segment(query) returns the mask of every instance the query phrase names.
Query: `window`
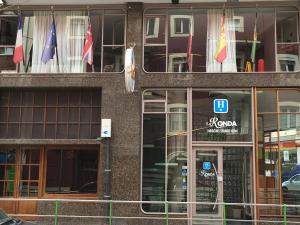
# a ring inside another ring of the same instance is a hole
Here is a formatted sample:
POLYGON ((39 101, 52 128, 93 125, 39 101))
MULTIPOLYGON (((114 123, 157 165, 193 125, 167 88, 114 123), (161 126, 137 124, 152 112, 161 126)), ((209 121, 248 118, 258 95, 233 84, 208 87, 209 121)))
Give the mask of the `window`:
POLYGON ((48 148, 47 153, 46 180, 46 185, 45 190, 47 194, 93 194, 97 193, 97 183, 98 161, 98 151, 94 149, 87 149, 81 148, 76 150, 70 149, 48 148))
POLYGON ((14 89, 2 90, 0 93, 0 126, 1 130, 0 139, 95 139, 100 135, 101 94, 101 90, 93 90, 75 89, 67 91, 54 89, 55 90, 36 90, 14 89))
POLYGON ((171 15, 170 17, 170 21, 171 37, 176 37, 189 36, 191 27, 191 24, 193 24, 193 18, 192 16, 184 15, 171 15))
POLYGON ((15 17, 0 17, 0 70, 4 70, 7 72, 14 72, 16 71, 16 67, 13 62, 12 60, 16 34, 17 30, 17 18, 15 17))
POLYGON ((20 167, 20 171, 19 192, 19 196, 30 197, 37 197, 38 195, 39 180, 40 160, 40 152, 39 148, 22 148, 21 152, 20 167))
POLYGON ((13 197, 14 195, 15 188, 16 170, 16 149, 11 147, 12 148, 9 147, 5 148, 1 148, 0 151, 0 196, 5 197, 13 197))
POLYGON ((160 18, 158 17, 147 17, 146 34, 146 38, 156 38, 158 37, 159 29, 159 24, 160 18))
POLYGON ((169 57, 169 71, 172 72, 187 72, 188 70, 187 58, 187 54, 185 53, 181 53, 176 54, 170 54, 169 57))
MULTIPOLYGON (((187 94, 186 90, 148 90, 143 93, 143 156, 142 187, 142 201, 171 201, 179 202, 187 200, 187 192, 186 188, 187 182, 187 177, 181 173, 182 168, 187 166, 187 94)), ((158 204, 144 203, 141 208, 147 212, 165 212, 164 204, 158 204)), ((187 209, 185 204, 169 204, 169 211, 174 212, 185 213, 187 209)))
MULTIPOLYGON (((299 166, 300 162, 300 154, 298 142, 298 138, 300 129, 300 112, 300 93, 299 89, 259 89, 257 92, 257 99, 258 111, 257 116, 258 138, 258 171, 259 175, 258 180, 258 195, 263 197, 259 198, 259 203, 266 204, 299 204, 299 198, 298 187, 294 187, 290 182, 296 174, 300 174, 299 166)), ((263 208, 260 209, 260 214, 281 214, 280 210, 270 207, 269 209, 263 208)), ((289 209, 286 214, 295 215, 299 215, 299 212, 289 209)))
POLYGON ((42 196, 47 196, 51 194, 77 195, 88 196, 96 196, 98 185, 98 172, 99 146, 87 146, 73 145, 63 146, 59 147, 53 146, 23 146, 17 147, 5 146, 1 146, 0 151, 0 197, 29 197, 38 198, 42 196))
POLYGON ((192 94, 193 107, 192 108, 193 119, 192 124, 193 128, 193 141, 205 141, 248 142, 252 141, 252 128, 251 109, 251 91, 245 90, 230 91, 226 90, 214 90, 210 91, 202 90, 194 90, 192 94), (217 113, 214 109, 214 101, 217 99, 223 99, 228 101, 228 113, 217 113))
POLYGON ((208 8, 184 8, 155 9, 146 9, 144 15, 145 19, 144 28, 144 68, 146 72, 255 72, 267 72, 280 71, 291 72, 299 70, 299 34, 298 30, 299 24, 299 9, 295 7, 271 7, 225 8, 224 30, 226 38, 227 56, 222 66, 216 61, 215 56, 217 49, 217 45, 220 35, 221 19, 224 11, 222 7, 210 9, 208 8), (191 47, 192 67, 192 71, 181 69, 184 59, 172 59, 172 55, 181 54, 187 54, 189 47, 189 36, 192 28, 192 43, 191 47), (160 18, 158 38, 147 38, 148 32, 153 32, 155 25, 154 18, 160 18))
MULTIPOLYGON (((124 10, 90 10, 90 21, 92 29, 93 45, 93 66, 87 64, 82 61, 82 50, 84 45, 88 22, 88 18, 86 10, 69 11, 54 11, 57 35, 57 53, 54 58, 49 60, 46 64, 42 63, 41 58, 50 27, 49 21, 53 20, 50 11, 22 11, 22 19, 24 62, 17 66, 17 71, 24 73, 72 73, 95 72, 120 72, 124 69, 125 33, 125 17, 124 10)), ((0 23, 0 30, 1 34, 0 43, 0 72, 4 73, 16 71, 16 67, 12 60, 13 49, 16 41, 17 21, 17 14, 13 14, 5 17, 6 12, 2 12, 0 23)))
POLYGON ((298 24, 299 18, 299 14, 298 10, 286 8, 278 8, 276 11, 276 25, 277 33, 276 31, 277 47, 277 59, 276 63, 277 71, 283 71, 288 72, 299 71, 299 36, 298 32, 299 22, 298 24))

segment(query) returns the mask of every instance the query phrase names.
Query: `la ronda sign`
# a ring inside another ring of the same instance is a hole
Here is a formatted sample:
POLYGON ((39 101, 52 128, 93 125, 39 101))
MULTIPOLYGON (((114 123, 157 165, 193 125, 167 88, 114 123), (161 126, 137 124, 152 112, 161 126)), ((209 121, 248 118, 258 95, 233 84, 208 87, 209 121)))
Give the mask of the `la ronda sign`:
POLYGON ((237 122, 235 121, 223 121, 218 119, 220 118, 214 117, 212 118, 210 118, 209 122, 206 123, 206 124, 209 129, 207 129, 207 132, 210 133, 238 133, 238 130, 234 128, 238 127, 237 126, 237 122))

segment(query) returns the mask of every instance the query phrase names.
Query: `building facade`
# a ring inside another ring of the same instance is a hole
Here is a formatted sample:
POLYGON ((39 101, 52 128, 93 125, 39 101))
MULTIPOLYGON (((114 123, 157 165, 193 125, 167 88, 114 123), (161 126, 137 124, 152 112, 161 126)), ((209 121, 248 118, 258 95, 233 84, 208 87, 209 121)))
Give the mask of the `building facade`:
MULTIPOLYGON (((63 1, 49 5, 42 1, 34 0, 21 2, 6 0, 0 12, 0 197, 5 198, 65 199, 104 199, 105 143, 100 137, 101 118, 112 119, 112 136, 110 140, 110 194, 112 200, 139 201, 144 203, 114 205, 114 215, 122 217, 131 216, 142 217, 136 220, 123 218, 112 220, 117 224, 153 224, 152 219, 140 219, 163 216, 168 212, 173 217, 193 218, 184 220, 170 220, 170 224, 203 224, 203 218, 243 220, 263 220, 282 219, 285 213, 289 219, 298 221, 300 211, 295 207, 282 208, 274 205, 300 205, 300 154, 299 133, 300 126, 299 21, 299 1, 293 1, 179 1, 178 5, 167 1, 149 1, 133 2, 121 1, 77 3, 73 5, 63 1), (124 73, 125 49, 132 46, 135 53, 135 91, 131 94, 125 90, 124 73), (56 41, 55 56, 44 64, 41 59, 52 21, 56 23, 56 41), (12 61, 18 26, 18 14, 22 19, 24 59, 17 66, 12 61), (82 62, 82 51, 88 24, 91 25, 93 41, 93 66, 82 62), (227 57, 221 63, 216 60, 223 39, 227 57), (249 204, 270 204, 270 206, 254 206, 249 204), (222 202, 235 204, 223 207, 222 202), (186 204, 186 202, 198 202, 204 204, 186 204)), ((36 202, 0 201, 0 207, 11 213, 43 214, 52 209, 52 203, 36 202)), ((62 213, 85 213, 89 215, 105 212, 103 204, 82 203, 78 205, 66 204, 61 206, 62 213)))

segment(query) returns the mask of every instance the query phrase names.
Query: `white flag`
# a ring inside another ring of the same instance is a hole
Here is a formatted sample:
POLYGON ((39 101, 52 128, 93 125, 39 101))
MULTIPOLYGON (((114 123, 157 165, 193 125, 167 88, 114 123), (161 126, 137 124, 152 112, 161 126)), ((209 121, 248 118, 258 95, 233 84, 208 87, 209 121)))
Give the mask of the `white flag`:
POLYGON ((126 48, 125 59, 125 85, 126 89, 128 92, 132 92, 134 91, 135 81, 135 61, 134 52, 133 48, 128 48, 127 50, 126 48))

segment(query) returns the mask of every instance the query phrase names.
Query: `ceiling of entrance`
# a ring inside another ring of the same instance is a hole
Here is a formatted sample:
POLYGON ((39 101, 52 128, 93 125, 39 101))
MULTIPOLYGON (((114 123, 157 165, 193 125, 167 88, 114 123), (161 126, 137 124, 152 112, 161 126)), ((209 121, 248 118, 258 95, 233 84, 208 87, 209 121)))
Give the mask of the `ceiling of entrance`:
MULTIPOLYGON (((87 4, 122 4, 128 2, 134 2, 155 3, 171 3, 171 0, 84 0, 86 1, 78 0, 47 0, 49 1, 43 0, 5 0, 9 5, 13 5, 17 4, 22 5, 50 5, 67 4, 71 4, 73 5, 78 4, 78 5, 82 4, 86 5, 87 4)), ((227 0, 179 0, 180 3, 193 3, 208 2, 212 3, 213 2, 227 2, 227 0)), ((253 2, 253 0, 239 0, 239 2, 253 2)), ((255 0, 258 1, 283 1, 281 0, 255 0)))

